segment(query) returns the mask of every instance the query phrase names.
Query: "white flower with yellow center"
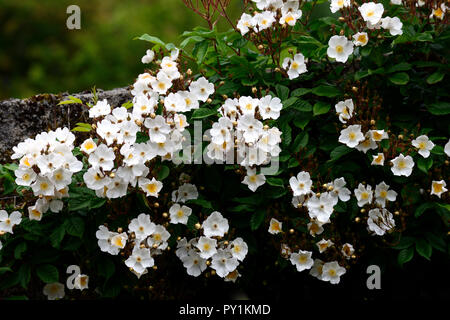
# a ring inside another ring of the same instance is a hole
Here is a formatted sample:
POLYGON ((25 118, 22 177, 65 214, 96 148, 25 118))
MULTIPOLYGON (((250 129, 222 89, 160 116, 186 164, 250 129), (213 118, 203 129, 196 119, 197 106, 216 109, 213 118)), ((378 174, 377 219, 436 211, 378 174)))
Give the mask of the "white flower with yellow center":
POLYGON ((385 158, 383 153, 379 153, 376 155, 372 155, 373 159, 371 163, 371 165, 378 165, 383 166, 384 164, 385 158))
POLYGON ((165 95, 167 92, 172 86, 172 80, 168 77, 166 73, 162 71, 159 71, 156 77, 157 78, 152 78, 150 81, 151 86, 153 90, 162 95, 165 95))
POLYGON ((302 171, 298 173, 296 177, 294 176, 289 179, 290 186, 293 192, 293 195, 296 196, 305 195, 310 193, 311 191, 312 181, 309 173, 305 171, 302 171))
POLYGON ((231 253, 233 257, 240 261, 244 260, 248 252, 248 246, 244 240, 242 238, 238 237, 229 244, 228 249, 231 253))
POLYGON ((265 11, 260 13, 256 13, 254 17, 258 31, 265 30, 265 29, 270 28, 275 21, 275 13, 270 11, 265 11))
POLYGON ((116 246, 113 246, 112 241, 113 237, 114 237, 119 234, 118 233, 109 231, 107 227, 100 225, 99 228, 96 233, 96 236, 98 240, 98 244, 102 252, 106 252, 112 255, 116 255, 120 252, 120 248, 116 246))
POLYGON ((241 34, 244 35, 249 32, 250 28, 252 28, 256 25, 252 16, 246 13, 243 13, 241 16, 240 20, 239 20, 237 25, 237 29, 240 30, 241 34))
POLYGON ((89 109, 89 116, 90 118, 94 118, 107 115, 111 113, 111 107, 108 103, 106 99, 105 99, 101 101, 98 101, 96 105, 89 109))
POLYGON ((384 139, 388 139, 388 133, 383 130, 369 130, 369 132, 371 139, 377 142, 379 142, 384 139))
POLYGON ((353 49, 354 45, 352 41, 350 41, 344 36, 333 35, 330 39, 328 43, 328 47, 327 52, 328 57, 333 58, 338 62, 345 63, 348 59, 349 56, 353 53, 353 49))
POLYGON ((390 162, 394 165, 390 168, 394 175, 399 176, 410 176, 412 172, 414 166, 414 162, 412 157, 408 155, 406 157, 402 154, 401 154, 394 159, 390 162))
POLYGON ((9 216, 6 210, 0 210, 0 232, 13 234, 13 227, 21 223, 22 219, 22 217, 21 213, 17 211, 13 211, 9 216))
POLYGON ((275 119, 279 118, 281 109, 283 108, 281 101, 278 97, 273 97, 269 95, 267 95, 260 99, 259 109, 259 113, 261 114, 263 120, 268 119, 275 119))
POLYGON ((363 184, 359 183, 358 188, 354 190, 354 192, 358 202, 357 203, 359 207, 362 207, 367 204, 371 204, 373 199, 373 193, 372 188, 370 185, 364 186, 363 184))
POLYGON ((187 254, 179 258, 183 262, 183 266, 186 268, 187 274, 192 276, 197 277, 207 268, 206 260, 200 257, 200 255, 196 252, 192 250, 189 250, 187 254))
POLYGON ((341 252, 344 256, 346 259, 350 259, 351 257, 355 251, 353 246, 349 243, 345 243, 342 247, 341 252))
POLYGON ((200 254, 199 252, 200 257, 204 259, 208 259, 214 255, 217 251, 217 241, 216 239, 208 238, 210 237, 201 236, 198 241, 196 245, 196 247, 200 250, 200 254))
POLYGON ((38 176, 35 182, 31 186, 32 189, 35 196, 40 196, 38 195, 47 196, 54 196, 55 192, 55 188, 51 181, 48 178, 44 177, 38 176))
POLYGON ((154 263, 154 259, 151 256, 150 250, 147 248, 140 248, 139 246, 135 246, 133 249, 132 254, 125 262, 126 266, 132 269, 138 273, 138 274, 142 274, 147 268, 152 267, 153 267, 154 263))
POLYGON ((355 46, 365 46, 368 42, 368 36, 366 32, 359 32, 353 35, 353 42, 355 46))
POLYGON ((331 0, 330 7, 331 12, 334 13, 341 9, 345 7, 349 7, 351 4, 350 0, 331 0))
POLYGON ((439 180, 441 181, 432 181, 431 192, 431 193, 429 194, 438 196, 440 198, 442 194, 443 193, 449 191, 445 188, 446 186, 446 182, 443 180, 439 180))
POLYGON ((64 298, 65 294, 64 288, 65 288, 63 284, 57 282, 55 283, 50 283, 45 285, 43 289, 43 294, 48 297, 46 298, 49 300, 58 300, 64 298))
POLYGON ((227 231, 228 233, 229 226, 228 219, 224 218, 220 212, 216 211, 213 211, 203 223, 202 226, 203 232, 206 237, 222 237, 224 236, 227 231))
POLYGON ((296 54, 295 54, 293 59, 289 58, 290 57, 285 58, 282 65, 283 69, 289 70, 287 72, 288 75, 291 80, 298 77, 299 75, 304 73, 307 72, 307 68, 305 62, 305 58, 302 53, 298 53, 296 54))
POLYGON ((311 236, 316 237, 314 236, 319 235, 324 232, 323 224, 316 220, 316 219, 312 219, 307 225, 308 230, 311 236))
POLYGON ((14 172, 16 177, 15 181, 17 185, 24 186, 30 186, 35 180, 37 176, 34 170, 26 168, 19 168, 14 172))
POLYGON ((129 231, 129 233, 134 232, 135 236, 135 237, 138 241, 142 241, 143 240, 152 234, 155 230, 155 225, 150 219, 150 215, 142 213, 138 216, 139 217, 132 219, 128 227, 129 231))
POLYGON ((342 130, 341 129, 340 135, 338 141, 346 145, 351 148, 355 148, 360 142, 364 140, 364 136, 362 132, 361 131, 361 125, 350 125, 350 126, 342 130))
POLYGON ((192 209, 184 205, 182 206, 178 205, 180 204, 174 203, 169 210, 170 216, 170 222, 173 224, 178 224, 178 223, 186 225, 190 216, 192 212, 192 209))
POLYGON ((324 281, 328 281, 333 284, 338 284, 340 281, 340 277, 344 274, 346 273, 346 269, 340 266, 337 261, 332 261, 334 262, 328 262, 323 265, 322 270, 322 280, 324 281))
POLYGON ((373 150, 378 148, 378 147, 377 143, 373 140, 372 141, 371 136, 369 132, 368 131, 365 135, 365 139, 361 142, 355 147, 357 150, 362 152, 367 153, 368 150, 373 150))
POLYGON ((327 240, 323 239, 316 243, 316 244, 318 248, 320 253, 322 253, 328 249, 330 247, 334 245, 334 244, 331 240, 327 240))
POLYGON ((83 274, 79 274, 74 280, 74 288, 77 289, 81 290, 88 289, 89 276, 83 274))
POLYGON ((80 145, 80 150, 85 153, 88 154, 94 152, 97 147, 97 146, 93 139, 91 138, 90 138, 86 140, 80 145))
POLYGON ((361 5, 358 9, 359 10, 364 21, 371 23, 373 25, 377 24, 380 21, 384 11, 384 6, 380 3, 369 2, 361 5))
POLYGON ((124 248, 126 244, 128 239, 128 235, 124 232, 113 236, 111 239, 111 244, 112 246, 117 248, 122 249, 124 248))
POLYGON ((337 202, 337 198, 328 192, 323 192, 318 198, 315 193, 306 203, 308 210, 309 217, 317 219, 320 223, 324 224, 329 222, 330 217, 334 210, 334 206, 337 202))
POLYGON ((139 178, 138 183, 140 188, 145 192, 147 196, 152 196, 157 198, 159 195, 159 193, 163 186, 163 182, 157 181, 153 176, 152 180, 151 180, 147 178, 139 178))
POLYGON ((281 232, 282 232, 282 223, 274 218, 273 217, 270 221, 270 223, 269 227, 268 232, 272 234, 277 234, 281 232))
POLYGON ((340 122, 345 123, 352 117, 354 109, 354 105, 352 99, 346 99, 346 100, 338 102, 335 106, 336 113, 338 114, 340 122))
POLYGON ((384 181, 375 186, 375 202, 384 208, 386 205, 386 201, 395 201, 398 193, 393 190, 389 190, 389 185, 387 185, 384 181))
POLYGON ((292 11, 284 13, 281 17, 279 22, 281 25, 286 24, 290 26, 294 26, 296 24, 297 20, 301 18, 302 14, 302 11, 300 10, 296 10, 298 11, 292 11))
POLYGON ((427 158, 429 157, 430 153, 430 151, 434 148, 435 144, 425 135, 421 135, 412 141, 412 145, 419 150, 418 152, 422 157, 427 158))
POLYGON ((444 2, 439 6, 437 7, 432 9, 432 14, 431 12, 430 18, 434 18, 434 17, 439 19, 442 20, 444 19, 445 13, 447 9, 447 7, 445 4, 445 2, 444 2))
POLYGON ((200 78, 190 84, 189 89, 189 90, 194 96, 198 100, 204 102, 209 98, 209 96, 215 92, 214 84, 210 83, 205 77, 200 77, 200 78))
POLYGON ((247 185, 250 190, 254 192, 258 189, 257 188, 264 184, 265 184, 266 179, 264 175, 262 174, 256 174, 256 168, 252 169, 249 166, 247 169, 247 174, 242 182, 242 183, 247 185))
POLYGON ((296 266, 298 272, 300 272, 306 270, 311 269, 314 263, 313 259, 311 258, 312 254, 312 252, 299 250, 298 253, 292 253, 290 257, 290 260, 293 265, 296 266))
POLYGON ((223 278, 227 276, 230 272, 232 272, 236 269, 239 264, 238 260, 232 256, 232 255, 228 250, 218 249, 216 254, 213 255, 211 264, 211 268, 216 271, 217 275, 223 278))
POLYGON ((161 225, 156 225, 154 230, 152 234, 147 238, 147 242, 148 246, 154 248, 152 249, 156 249, 165 250, 168 246, 167 240, 170 238, 170 233, 161 225))

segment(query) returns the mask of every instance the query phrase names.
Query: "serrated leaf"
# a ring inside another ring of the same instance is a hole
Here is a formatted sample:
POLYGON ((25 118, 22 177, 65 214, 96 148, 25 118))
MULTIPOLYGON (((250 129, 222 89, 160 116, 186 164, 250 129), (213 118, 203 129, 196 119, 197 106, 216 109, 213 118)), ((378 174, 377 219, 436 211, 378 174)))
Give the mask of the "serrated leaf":
POLYGON ((319 101, 320 102, 316 102, 313 107, 313 115, 316 116, 320 115, 325 114, 330 110, 331 106, 329 103, 327 103, 319 101))
POLYGON ((265 218, 266 212, 266 210, 264 209, 260 209, 253 213, 253 214, 250 220, 250 226, 252 231, 254 231, 258 229, 261 225, 265 218))
POLYGON ((60 245, 64 237, 65 233, 65 229, 64 225, 60 225, 50 234, 49 238, 51 243, 54 248, 59 248, 60 245))
POLYGON ((420 239, 416 239, 416 250, 419 254, 420 255, 428 260, 430 260, 430 259, 432 252, 432 248, 428 241, 422 238, 418 238, 420 239))
POLYGON ((431 157, 426 158, 420 157, 417 162, 417 165, 420 170, 426 174, 428 174, 428 173, 431 168, 433 164, 433 161, 431 157))
POLYGON ((57 268, 52 265, 48 264, 44 264, 37 267, 36 272, 37 276, 44 282, 47 283, 51 283, 58 282, 59 278, 59 273, 57 268))
POLYGON ((19 259, 18 260, 22 259, 22 256, 25 251, 26 253, 27 247, 27 246, 26 242, 21 242, 15 247, 14 251, 14 255, 15 259, 19 259))
POLYGON ((408 262, 413 258, 414 254, 414 247, 412 246, 406 248, 401 250, 398 255, 397 260, 400 266, 401 264, 401 267, 404 263, 408 262))
POLYGON ((67 219, 64 224, 66 232, 70 235, 81 238, 84 232, 85 225, 83 220, 79 217, 72 217, 68 219, 67 219))

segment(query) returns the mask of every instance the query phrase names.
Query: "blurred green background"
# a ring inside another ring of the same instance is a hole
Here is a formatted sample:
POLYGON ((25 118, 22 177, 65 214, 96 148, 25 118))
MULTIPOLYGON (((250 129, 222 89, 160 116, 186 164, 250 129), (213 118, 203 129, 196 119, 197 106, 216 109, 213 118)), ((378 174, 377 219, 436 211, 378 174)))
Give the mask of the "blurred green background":
MULTIPOLYGON (((149 47, 148 43, 132 39, 145 33, 157 36, 166 42, 181 43, 179 36, 184 30, 189 30, 197 26, 207 26, 203 20, 184 5, 183 0, 0 0, 0 99, 15 97, 23 98, 40 93, 77 92, 91 89, 94 85, 105 90, 129 85, 145 66, 139 61, 149 47), (77 4, 81 9, 81 30, 67 30, 66 21, 69 16, 66 12, 67 6, 77 4)), ((227 10, 235 22, 241 14, 242 0, 232 0, 227 10)), ((229 26, 224 19, 220 21, 219 30, 228 30, 229 26)))

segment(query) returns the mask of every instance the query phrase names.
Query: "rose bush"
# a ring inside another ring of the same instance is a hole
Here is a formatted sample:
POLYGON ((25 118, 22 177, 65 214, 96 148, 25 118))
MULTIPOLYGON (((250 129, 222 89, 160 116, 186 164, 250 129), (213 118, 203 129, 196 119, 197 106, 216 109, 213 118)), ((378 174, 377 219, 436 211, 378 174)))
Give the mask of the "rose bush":
MULTIPOLYGON (((132 86, 133 101, 117 107, 96 99, 85 105, 88 115, 71 130, 61 127, 26 140, 14 148, 13 163, 0 165, 3 193, 0 215, 0 289, 4 297, 37 298, 143 296, 162 298, 185 295, 192 291, 173 279, 195 278, 197 286, 218 277, 244 287, 257 280, 253 256, 264 257, 264 261, 277 262, 277 270, 290 273, 301 272, 333 285, 339 284, 364 259, 386 255, 400 266, 414 259, 431 259, 435 250, 448 254, 447 230, 450 212, 448 188, 449 171, 450 89, 445 79, 449 67, 447 57, 450 38, 446 3, 413 0, 372 2, 338 0, 298 1, 266 0, 244 1, 244 11, 238 22, 231 21, 226 12, 227 0, 204 0, 199 3, 184 0, 185 4, 204 18, 210 28, 197 27, 184 33, 178 47, 147 34, 138 37, 152 45, 141 60, 147 67, 132 86), (80 272, 65 289, 68 265, 80 266, 80 272), (233 28, 224 33, 215 28, 218 19, 226 19, 233 28), (316 9, 330 6, 324 16, 316 9)), ((84 103, 74 97, 60 104, 84 103)))

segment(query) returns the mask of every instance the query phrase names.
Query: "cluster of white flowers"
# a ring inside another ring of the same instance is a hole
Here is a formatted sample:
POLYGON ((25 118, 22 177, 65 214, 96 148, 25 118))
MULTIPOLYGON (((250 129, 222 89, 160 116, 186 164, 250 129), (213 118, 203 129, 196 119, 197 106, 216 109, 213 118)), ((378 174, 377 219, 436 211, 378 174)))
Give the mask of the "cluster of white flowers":
POLYGON ((302 171, 295 176, 291 177, 289 181, 293 196, 292 204, 296 207, 300 207, 305 205, 308 210, 309 217, 311 218, 310 231, 312 235, 320 234, 323 230, 321 232, 322 225, 330 222, 330 217, 334 210, 334 206, 338 203, 339 199, 344 202, 350 200, 350 190, 345 187, 346 183, 345 179, 342 177, 326 184, 327 188, 330 191, 320 193, 320 195, 314 193, 311 187, 313 183, 308 172, 302 171))
POLYGON ((101 225, 96 233, 100 250, 113 255, 118 255, 122 249, 127 248, 127 251, 132 250, 124 264, 139 278, 144 274, 148 273, 148 268, 155 266, 154 256, 159 255, 168 248, 168 241, 170 234, 163 225, 158 225, 152 222, 149 214, 141 213, 138 217, 133 219, 128 226, 128 232, 116 232, 110 231, 106 226, 101 225))
POLYGON ((260 11, 255 10, 253 16, 244 12, 237 24, 237 30, 238 28, 243 36, 251 30, 256 33, 260 32, 263 30, 270 28, 275 24, 294 26, 298 20, 302 17, 302 12, 299 8, 299 1, 293 0, 284 1, 280 0, 252 0, 260 11))
POLYGON ((235 281, 240 275, 237 268, 244 259, 248 251, 248 247, 246 243, 243 239, 238 237, 232 241, 222 240, 229 229, 228 220, 221 215, 222 214, 214 210, 202 224, 201 229, 204 235, 188 240, 185 238, 180 239, 177 244, 176 256, 181 260, 189 275, 197 277, 205 271, 208 266, 213 269, 218 276, 228 281, 235 281))
MULTIPOLYGON (((392 36, 399 35, 403 33, 402 29, 403 25, 401 21, 398 17, 391 17, 387 16, 383 18, 384 8, 382 3, 368 2, 357 8, 368 29, 378 29, 382 28, 388 30, 392 36)), ((354 50, 354 46, 365 46, 369 40, 368 33, 362 30, 352 35, 353 41, 342 35, 335 35, 330 38, 328 44, 327 55, 339 62, 345 63, 354 50)), ((331 0, 330 8, 333 13, 345 7, 351 6, 351 2, 348 0, 331 0)))
MULTIPOLYGON (((282 104, 279 98, 268 96, 258 99, 247 96, 243 96, 238 99, 227 99, 223 105, 218 109, 222 116, 218 121, 213 124, 209 134, 211 138, 211 142, 207 147, 207 157, 221 162, 229 159, 234 160, 236 155, 237 161, 241 166, 250 167, 259 166, 267 164, 271 161, 272 157, 278 156, 281 151, 279 144, 281 141, 281 131, 276 127, 270 127, 262 123, 259 119, 277 119, 282 108, 282 104)), ((247 171, 248 176, 244 179, 243 183, 248 184, 250 189, 254 192, 265 180, 264 176, 256 176, 254 169, 248 168, 247 171)))
POLYGON ((139 186, 149 196, 158 197, 163 184, 154 177, 149 177, 149 170, 145 164, 158 156, 163 160, 172 160, 174 153, 182 149, 182 144, 185 138, 182 133, 188 125, 186 116, 180 113, 199 108, 199 102, 205 102, 214 91, 214 85, 210 83, 203 77, 195 81, 186 81, 189 90, 171 90, 174 80, 182 81, 177 62, 178 56, 178 50, 173 50, 170 56, 165 56, 160 63, 160 68, 155 77, 149 73, 140 74, 133 86, 133 109, 131 113, 123 106, 112 110, 106 100, 99 102, 89 110, 90 117, 97 121, 95 125, 98 142, 91 138, 83 142, 81 149, 89 158, 89 169, 84 175, 84 180, 88 188, 95 190, 98 197, 118 198, 126 195, 128 186, 134 187, 139 186), (137 142, 137 134, 140 132, 148 134, 149 140, 145 142, 137 142), (163 108, 162 114, 155 115, 159 107, 163 108))
POLYGON ((172 191, 172 201, 173 203, 169 210, 170 218, 170 223, 175 224, 182 224, 186 225, 190 216, 192 213, 192 208, 182 204, 189 200, 193 200, 198 198, 198 192, 196 186, 187 182, 191 179, 187 174, 182 174, 180 177, 180 182, 184 182, 177 190, 172 191))
POLYGON ((60 212, 63 207, 63 203, 61 199, 69 196, 68 191, 68 187, 72 181, 72 175, 78 172, 82 169, 83 165, 73 154, 75 135, 67 128, 59 128, 54 131, 44 132, 39 134, 33 139, 29 138, 19 144, 13 148, 14 154, 10 157, 13 159, 19 159, 19 165, 17 170, 15 170, 16 184, 22 186, 31 187, 35 196, 39 198, 33 206, 28 207, 29 219, 41 221, 42 217, 49 209, 53 212, 60 212))
MULTIPOLYGON (((313 252, 309 251, 300 250, 297 252, 293 252, 286 244, 282 244, 282 254, 287 259, 295 266, 298 272, 301 272, 305 270, 310 270, 308 274, 322 281, 329 282, 332 284, 338 284, 340 281, 340 277, 346 273, 346 269, 339 265, 338 261, 325 262, 320 259, 313 259, 312 256, 313 252)), ((342 248, 342 253, 346 258, 351 256, 354 251, 352 244, 345 243, 342 248)), ((322 240, 318 246, 321 254, 327 247, 333 245, 333 243, 329 244, 330 241, 322 240)))

